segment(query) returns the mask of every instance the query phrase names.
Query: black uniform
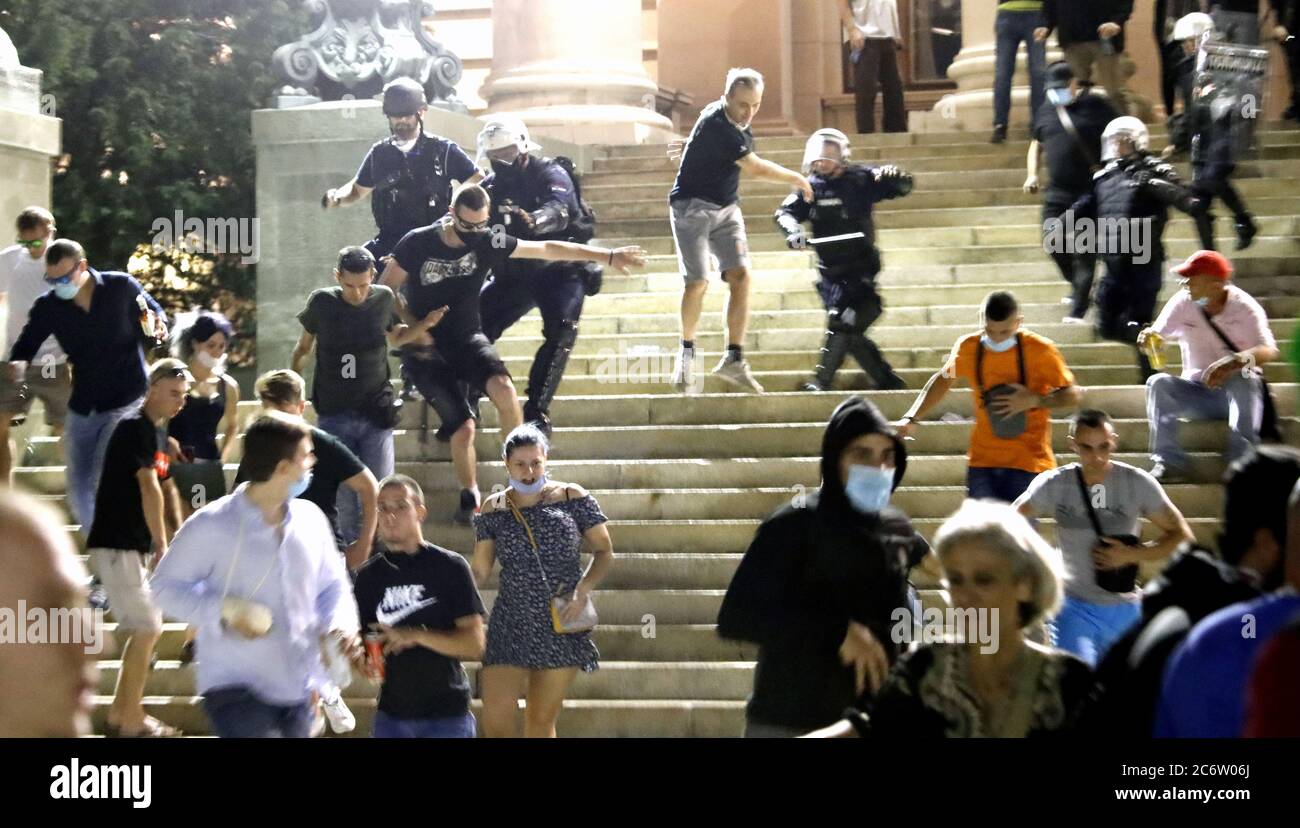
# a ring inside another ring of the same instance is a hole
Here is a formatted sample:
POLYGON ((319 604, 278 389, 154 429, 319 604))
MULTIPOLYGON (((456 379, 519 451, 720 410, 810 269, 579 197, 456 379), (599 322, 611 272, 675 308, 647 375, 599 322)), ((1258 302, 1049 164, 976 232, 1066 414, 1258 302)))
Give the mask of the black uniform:
MULTIPOLYGON (((1101 155, 1101 136, 1108 123, 1119 116, 1108 100, 1098 95, 1082 94, 1066 106, 1065 110, 1079 137, 1077 142, 1066 128, 1056 106, 1049 101, 1040 106, 1032 126, 1032 135, 1045 152, 1050 182, 1044 190, 1042 216, 1044 233, 1048 233, 1076 201, 1091 190, 1093 169, 1101 155)), ((1050 253, 1063 278, 1073 286, 1071 316, 1082 319, 1088 310, 1096 266, 1096 254, 1091 252, 1071 253, 1060 250, 1050 253)))
MULTIPOLYGON (((1092 192, 1074 205, 1075 214, 1095 219, 1099 238, 1104 228, 1123 221, 1132 229, 1134 221, 1149 223, 1148 250, 1131 249, 1126 251, 1099 250, 1106 271, 1096 297, 1099 313, 1097 333, 1105 339, 1136 344, 1137 334, 1153 320, 1164 271, 1164 251, 1162 239, 1170 205, 1192 215, 1198 208, 1197 200, 1183 184, 1173 167, 1143 151, 1123 158, 1111 160, 1094 178, 1092 192)), ((1137 350, 1138 365, 1144 380, 1154 373, 1144 354, 1137 350)))
POLYGON ((372 145, 356 174, 356 184, 372 189, 371 208, 379 233, 364 245, 377 260, 388 255, 407 232, 433 223, 449 210, 452 181, 464 182, 478 171, 473 161, 456 143, 421 131, 412 149, 405 153, 396 146, 397 140, 393 135, 372 145))
POLYGON ((815 284, 828 312, 828 328, 814 383, 821 389, 830 389, 835 374, 849 352, 853 354, 875 388, 888 390, 905 388, 905 383, 891 368, 874 342, 863 334, 881 314, 884 308, 874 281, 881 268, 881 255, 875 244, 873 203, 909 194, 914 179, 906 173, 878 178, 881 168, 849 164, 838 177, 810 176, 814 199, 808 203, 797 194, 789 195, 775 214, 776 223, 788 237, 803 234, 801 222, 810 221, 816 238, 862 232, 862 238, 817 246, 820 280, 815 284))
MULTIPOLYGON (((543 420, 556 393, 578 333, 578 323, 590 279, 598 279, 601 271, 596 264, 577 262, 542 262, 534 260, 509 260, 481 290, 482 330, 493 343, 512 325, 536 306, 542 312, 544 341, 537 352, 529 376, 528 399, 524 407, 525 420, 543 420)), ((499 221, 505 224, 508 232, 524 240, 588 242, 594 234, 594 226, 584 220, 573 179, 559 163, 546 157, 528 157, 527 164, 494 165, 494 173, 484 181, 499 221), (527 220, 510 208, 528 212, 527 220)))
MULTIPOLYGON (((1158 48, 1161 66, 1161 82, 1162 96, 1167 118, 1174 114, 1176 94, 1180 75, 1179 66, 1184 57, 1181 41, 1170 41, 1175 23, 1185 15, 1201 11, 1200 0, 1156 0, 1155 11, 1153 17, 1153 31, 1158 48)), ((1185 105, 1188 99, 1184 97, 1185 105)))
POLYGON ((1275 12, 1278 24, 1286 28, 1289 36, 1282 46, 1287 61, 1290 83, 1290 105, 1282 117, 1292 119, 1300 119, 1300 0, 1271 0, 1271 6, 1275 12))
POLYGON ((1214 198, 1218 196, 1233 214, 1239 241, 1239 250, 1248 245, 1256 230, 1253 219, 1230 180, 1235 168, 1233 137, 1234 122, 1240 118, 1241 107, 1235 103, 1217 108, 1208 98, 1196 99, 1193 94, 1196 57, 1187 57, 1179 66, 1179 84, 1187 104, 1187 132, 1189 136, 1193 175, 1192 190, 1201 202, 1201 208, 1195 218, 1202 249, 1215 250, 1214 217, 1209 211, 1214 198))

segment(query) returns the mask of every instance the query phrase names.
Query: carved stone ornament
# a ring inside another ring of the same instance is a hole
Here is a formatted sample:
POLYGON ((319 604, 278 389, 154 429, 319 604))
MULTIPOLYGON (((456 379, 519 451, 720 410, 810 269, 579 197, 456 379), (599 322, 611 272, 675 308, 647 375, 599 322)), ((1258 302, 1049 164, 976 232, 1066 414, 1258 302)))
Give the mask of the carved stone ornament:
POLYGON ((296 41, 279 47, 271 57, 277 76, 287 84, 278 91, 278 105, 282 107, 324 100, 371 99, 380 93, 385 84, 399 77, 411 77, 424 87, 430 106, 459 111, 467 111, 454 90, 464 71, 460 58, 431 37, 421 23, 435 12, 430 0, 304 0, 314 29, 296 41))

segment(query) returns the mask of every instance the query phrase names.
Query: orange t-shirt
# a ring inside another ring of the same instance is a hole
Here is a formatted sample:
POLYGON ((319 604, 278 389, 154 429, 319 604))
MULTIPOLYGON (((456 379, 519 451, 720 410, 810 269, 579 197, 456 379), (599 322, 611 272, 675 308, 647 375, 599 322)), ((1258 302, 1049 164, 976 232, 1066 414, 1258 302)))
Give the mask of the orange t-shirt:
MULTIPOLYGON (((972 390, 975 408, 975 425, 970 439, 969 466, 977 468, 1009 468, 1039 473, 1056 467, 1051 445, 1050 412, 1040 407, 1026 412, 1026 429, 1018 438, 1007 440, 995 436, 976 381, 976 349, 981 347, 979 333, 973 333, 959 340, 955 345, 945 370, 950 377, 966 380, 972 390)), ((1054 344, 1047 338, 1022 330, 1020 334, 1024 355, 1026 385, 1032 392, 1042 395, 1074 383, 1074 377, 1054 344)), ((983 361, 984 391, 1002 384, 1019 383, 1019 370, 1015 347, 1000 353, 985 349, 983 361)))

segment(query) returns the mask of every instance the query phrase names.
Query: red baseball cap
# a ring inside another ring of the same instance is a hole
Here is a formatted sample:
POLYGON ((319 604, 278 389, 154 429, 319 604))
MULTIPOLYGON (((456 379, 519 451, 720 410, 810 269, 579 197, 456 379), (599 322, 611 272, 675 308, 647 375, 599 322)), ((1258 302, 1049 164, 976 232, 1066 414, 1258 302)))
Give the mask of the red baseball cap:
POLYGON ((1224 281, 1229 280, 1233 272, 1232 266, 1228 259, 1216 251, 1208 250, 1202 250, 1193 254, 1185 261, 1174 268, 1172 272, 1181 277, 1186 278, 1199 275, 1209 276, 1224 281))

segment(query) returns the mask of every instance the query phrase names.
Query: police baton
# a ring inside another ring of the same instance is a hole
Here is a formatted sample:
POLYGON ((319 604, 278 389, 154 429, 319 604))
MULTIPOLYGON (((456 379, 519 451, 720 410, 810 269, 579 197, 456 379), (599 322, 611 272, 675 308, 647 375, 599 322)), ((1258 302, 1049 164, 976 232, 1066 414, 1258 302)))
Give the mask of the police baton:
POLYGON ((865 238, 865 233, 861 232, 856 232, 834 236, 808 239, 807 242, 810 245, 818 245, 865 238))

